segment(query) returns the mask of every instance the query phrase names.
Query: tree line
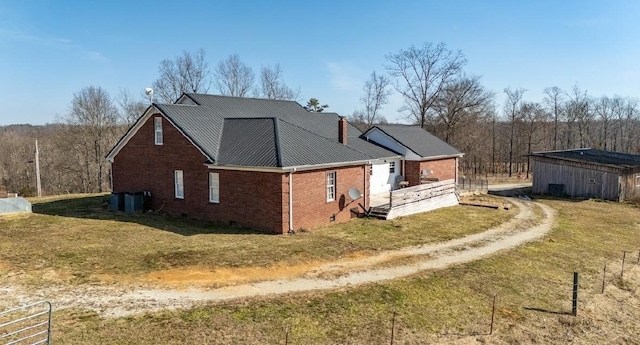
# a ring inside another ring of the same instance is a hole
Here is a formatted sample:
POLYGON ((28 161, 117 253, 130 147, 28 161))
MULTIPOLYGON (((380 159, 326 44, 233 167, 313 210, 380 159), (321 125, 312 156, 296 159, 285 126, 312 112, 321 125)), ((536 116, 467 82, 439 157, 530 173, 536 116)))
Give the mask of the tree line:
MULTIPOLYGON (((536 151, 567 149, 585 147, 640 154, 640 116, 637 98, 621 96, 593 96, 577 85, 567 91, 555 85, 544 89, 544 99, 537 101, 526 100, 527 90, 522 88, 504 88, 505 102, 499 109, 495 101, 496 94, 483 86, 481 77, 465 71, 467 60, 462 52, 449 49, 444 43, 433 44, 428 42, 386 55, 382 70, 372 72, 363 86, 358 109, 348 116, 349 120, 363 131, 378 123, 386 123, 385 108, 393 91, 404 98, 404 105, 398 110, 405 121, 422 127, 466 154, 460 165, 462 174, 473 177, 499 175, 530 174, 529 154, 536 151)), ((43 193, 48 194, 108 191, 110 186, 109 165, 104 159, 108 151, 144 111, 150 103, 142 96, 123 89, 113 97, 100 86, 88 86, 72 95, 68 112, 56 119, 55 123, 43 126, 19 125, 0 127, 0 185, 23 195, 35 194, 34 138, 39 141, 43 193)), ((287 86, 281 65, 261 66, 258 75, 234 53, 210 68, 204 50, 185 52, 171 59, 161 60, 158 70, 158 78, 151 84, 160 103, 173 103, 183 92, 214 93, 223 95, 300 101, 302 91, 287 86)), ((321 112, 329 106, 312 97, 305 105, 309 111, 321 112)))

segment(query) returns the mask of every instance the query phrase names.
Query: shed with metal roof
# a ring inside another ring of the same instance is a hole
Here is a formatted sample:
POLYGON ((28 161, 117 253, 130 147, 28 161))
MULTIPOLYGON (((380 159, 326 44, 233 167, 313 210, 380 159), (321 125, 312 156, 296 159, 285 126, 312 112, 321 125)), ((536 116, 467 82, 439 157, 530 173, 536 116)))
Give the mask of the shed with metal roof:
POLYGON ((532 192, 536 194, 548 194, 552 195, 588 198, 596 198, 606 200, 623 201, 640 194, 640 155, 584 148, 579 149, 539 152, 531 154, 533 161, 533 181, 532 192))

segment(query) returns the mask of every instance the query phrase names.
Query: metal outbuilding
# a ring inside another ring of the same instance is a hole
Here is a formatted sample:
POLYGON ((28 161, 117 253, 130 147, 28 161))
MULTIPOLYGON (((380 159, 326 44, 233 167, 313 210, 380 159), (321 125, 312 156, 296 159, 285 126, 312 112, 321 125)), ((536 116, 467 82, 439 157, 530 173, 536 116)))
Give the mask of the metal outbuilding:
POLYGON ((569 150, 538 152, 531 154, 533 161, 533 181, 532 192, 536 194, 548 194, 560 196, 595 198, 617 201, 623 201, 640 194, 640 155, 630 154, 586 148, 569 150))

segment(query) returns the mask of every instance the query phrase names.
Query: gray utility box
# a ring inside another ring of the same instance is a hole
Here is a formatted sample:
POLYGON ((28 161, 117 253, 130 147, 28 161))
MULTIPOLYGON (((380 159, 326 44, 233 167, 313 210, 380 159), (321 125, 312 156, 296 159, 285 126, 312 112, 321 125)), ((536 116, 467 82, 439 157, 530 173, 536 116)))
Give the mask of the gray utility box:
POLYGON ((126 194, 121 192, 119 193, 111 193, 110 198, 110 210, 113 211, 124 211, 124 194, 126 194))
POLYGON ((124 211, 127 213, 131 213, 140 212, 143 210, 144 200, 142 192, 133 192, 124 194, 124 211))

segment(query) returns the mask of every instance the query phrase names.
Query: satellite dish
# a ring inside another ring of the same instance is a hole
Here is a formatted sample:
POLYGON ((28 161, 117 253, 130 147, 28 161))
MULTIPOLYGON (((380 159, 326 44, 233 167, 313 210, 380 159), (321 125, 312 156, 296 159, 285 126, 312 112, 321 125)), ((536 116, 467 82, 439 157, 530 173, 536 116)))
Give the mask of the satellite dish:
POLYGON ((153 94, 154 92, 152 88, 145 88, 145 93, 149 98, 149 102, 152 103, 153 103, 153 94))
POLYGON ((352 200, 354 200, 359 199, 362 195, 360 191, 356 188, 351 188, 350 190, 349 188, 348 194, 352 200))

